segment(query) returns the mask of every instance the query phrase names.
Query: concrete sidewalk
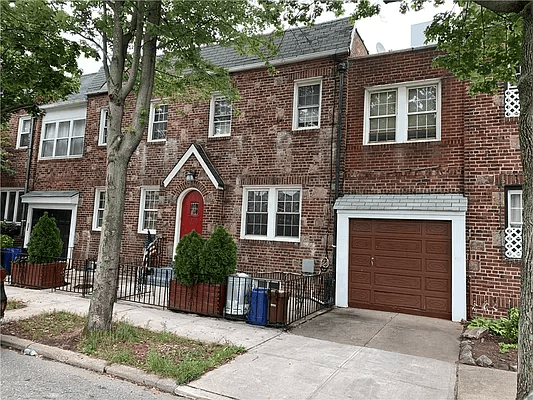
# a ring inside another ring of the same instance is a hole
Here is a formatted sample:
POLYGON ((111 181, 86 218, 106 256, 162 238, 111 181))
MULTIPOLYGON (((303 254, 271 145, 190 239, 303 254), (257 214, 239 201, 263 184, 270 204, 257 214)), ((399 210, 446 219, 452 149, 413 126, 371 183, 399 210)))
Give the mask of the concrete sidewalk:
MULTIPOLYGON (((156 330, 165 330, 197 340, 243 345, 249 351, 230 363, 207 373, 201 378, 186 385, 176 386, 166 380, 158 380, 132 368, 114 368, 116 376, 136 382, 155 386, 188 398, 205 399, 446 399, 472 400, 493 398, 504 399, 514 399, 516 373, 460 365, 456 367, 457 353, 431 358, 311 337, 301 336, 274 329, 255 326, 244 323, 173 312, 119 301, 114 307, 116 319, 124 318, 136 325, 156 330)), ((27 304, 26 308, 6 312, 6 320, 26 318, 44 311, 63 310, 86 315, 90 300, 60 292, 38 291, 6 286, 8 298, 23 300, 27 304)), ((397 332, 401 327, 390 322, 378 331, 384 333, 387 325, 397 332)), ((374 343, 386 342, 386 332, 381 339, 374 339, 374 343)), ((113 368, 102 366, 104 372, 113 373, 113 368)), ((334 326, 334 319, 327 325, 334 326)), ((394 335, 390 335, 389 340, 394 340, 394 335)), ((321 315, 315 319, 320 322, 321 315)))

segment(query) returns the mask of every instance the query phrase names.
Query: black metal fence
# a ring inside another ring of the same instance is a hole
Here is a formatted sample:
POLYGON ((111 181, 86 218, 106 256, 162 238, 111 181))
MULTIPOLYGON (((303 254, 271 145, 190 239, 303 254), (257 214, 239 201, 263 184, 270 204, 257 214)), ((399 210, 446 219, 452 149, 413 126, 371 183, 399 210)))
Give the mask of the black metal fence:
MULTIPOLYGON (((244 320, 252 324, 284 327, 304 318, 318 310, 331 307, 334 303, 334 277, 331 271, 316 275, 304 275, 282 272, 251 272, 232 275, 228 277, 221 308, 221 316, 228 319, 244 320)), ((97 262, 95 258, 83 260, 69 259, 58 260, 45 272, 45 276, 30 264, 22 253, 15 261, 11 260, 7 282, 13 285, 29 287, 51 288, 55 290, 77 293, 84 297, 89 296, 94 289, 94 278, 97 262)), ((173 269, 169 267, 161 267, 147 266, 146 260, 131 260, 120 261, 117 283, 117 299, 166 308, 169 308, 170 282, 174 277, 173 269)))

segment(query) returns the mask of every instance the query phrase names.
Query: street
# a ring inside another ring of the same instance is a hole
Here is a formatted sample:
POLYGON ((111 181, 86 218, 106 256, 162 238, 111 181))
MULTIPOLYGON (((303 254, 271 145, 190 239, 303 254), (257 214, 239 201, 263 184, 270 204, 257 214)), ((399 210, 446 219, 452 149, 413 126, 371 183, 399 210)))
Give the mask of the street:
POLYGON ((94 400, 122 399, 135 400, 155 399, 160 400, 174 399, 178 397, 167 393, 154 391, 150 388, 142 387, 131 383, 65 364, 30 356, 22 355, 20 352, 1 348, 0 398, 14 400, 25 399, 38 400, 42 399, 79 400, 89 399, 94 400))

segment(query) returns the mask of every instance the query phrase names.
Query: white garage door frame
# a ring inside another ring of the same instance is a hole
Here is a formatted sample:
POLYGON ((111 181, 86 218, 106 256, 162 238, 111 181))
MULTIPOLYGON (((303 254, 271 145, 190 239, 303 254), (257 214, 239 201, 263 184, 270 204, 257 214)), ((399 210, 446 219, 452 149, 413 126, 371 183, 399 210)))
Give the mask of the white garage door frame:
POLYGON ((466 211, 452 211, 442 212, 415 210, 394 211, 390 210, 370 210, 366 211, 358 210, 337 209, 337 247, 336 258, 337 262, 336 271, 336 297, 335 304, 339 307, 348 307, 349 241, 349 220, 354 218, 365 219, 387 219, 410 220, 438 220, 451 221, 452 253, 452 320, 459 321, 467 317, 466 312, 467 308, 466 299, 466 211))

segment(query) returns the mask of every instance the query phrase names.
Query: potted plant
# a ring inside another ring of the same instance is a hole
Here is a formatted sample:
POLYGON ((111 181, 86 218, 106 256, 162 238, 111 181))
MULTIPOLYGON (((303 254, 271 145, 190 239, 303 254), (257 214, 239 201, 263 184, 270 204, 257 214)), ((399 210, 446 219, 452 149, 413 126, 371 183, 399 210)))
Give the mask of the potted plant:
POLYGON ((175 280, 170 281, 169 309, 183 311, 193 312, 206 315, 217 316, 222 314, 226 299, 226 284, 227 276, 235 272, 237 260, 236 244, 229 234, 223 227, 219 226, 207 241, 203 240, 199 234, 194 231, 182 237, 176 249, 176 254, 174 262, 174 268, 175 280))
POLYGON ((50 288, 64 285, 64 274, 66 262, 57 260, 62 251, 63 245, 60 233, 54 218, 48 216, 46 211, 34 227, 31 233, 28 245, 28 257, 27 261, 17 261, 12 264, 12 283, 30 287, 41 288, 50 288))

